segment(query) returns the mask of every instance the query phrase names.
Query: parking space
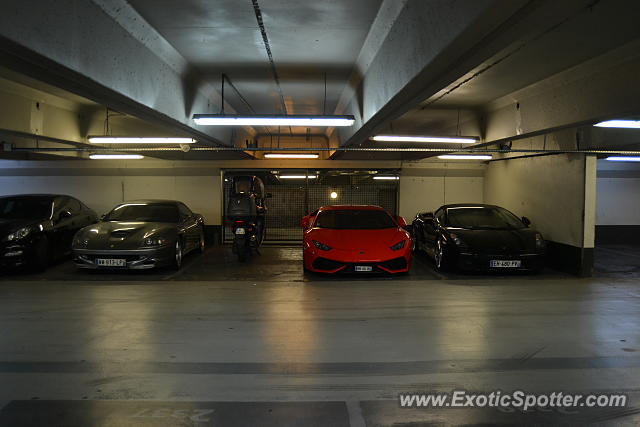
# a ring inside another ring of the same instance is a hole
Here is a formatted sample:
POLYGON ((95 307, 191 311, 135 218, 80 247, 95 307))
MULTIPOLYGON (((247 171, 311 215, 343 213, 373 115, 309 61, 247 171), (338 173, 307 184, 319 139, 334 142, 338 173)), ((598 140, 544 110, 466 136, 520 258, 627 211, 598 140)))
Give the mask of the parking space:
POLYGON ((183 267, 178 271, 168 268, 136 271, 100 270, 78 270, 70 259, 56 263, 44 272, 35 273, 27 270, 6 271, 0 274, 0 282, 25 281, 89 281, 93 282, 126 281, 138 282, 151 281, 258 281, 321 282, 341 280, 364 281, 389 281, 462 280, 473 279, 496 280, 518 277, 525 280, 534 279, 572 277, 568 274, 549 269, 540 274, 524 273, 469 272, 451 271, 438 273, 432 259, 422 252, 414 254, 410 271, 405 274, 338 274, 334 275, 304 272, 302 262, 302 248, 298 245, 265 245, 246 262, 240 262, 232 251, 230 245, 208 247, 204 254, 191 254, 185 257, 183 267))

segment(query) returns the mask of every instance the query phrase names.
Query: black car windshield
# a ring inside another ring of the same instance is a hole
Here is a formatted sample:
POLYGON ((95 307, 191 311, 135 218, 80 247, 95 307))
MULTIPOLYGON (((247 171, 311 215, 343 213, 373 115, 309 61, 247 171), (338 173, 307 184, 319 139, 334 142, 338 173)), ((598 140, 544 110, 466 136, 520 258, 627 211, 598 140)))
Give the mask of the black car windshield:
POLYGON ((5 219, 25 219, 30 220, 45 219, 49 219, 51 215, 53 198, 47 197, 8 197, 6 198, 0 198, 0 218, 5 219))
POLYGON ((397 226, 391 217, 385 211, 379 210, 370 210, 347 209, 343 210, 329 210, 321 211, 317 216, 315 227, 331 229, 353 229, 357 230, 366 229, 378 229, 393 228, 397 226))
POLYGON ((105 221, 158 222, 162 222, 175 223, 179 222, 178 206, 171 204, 156 204, 132 203, 120 205, 115 208, 103 218, 105 221))
POLYGON ((470 229, 521 229, 526 227, 521 220, 510 212, 502 208, 496 207, 458 207, 447 209, 447 225, 451 227, 470 229))

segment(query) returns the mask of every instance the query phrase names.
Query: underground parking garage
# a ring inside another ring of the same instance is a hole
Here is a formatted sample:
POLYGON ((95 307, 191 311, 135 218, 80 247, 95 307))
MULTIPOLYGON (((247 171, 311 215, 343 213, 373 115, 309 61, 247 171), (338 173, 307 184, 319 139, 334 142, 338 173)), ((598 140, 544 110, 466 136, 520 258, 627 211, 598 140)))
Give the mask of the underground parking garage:
POLYGON ((210 426, 639 425, 639 387, 640 181, 639 5, 629 0, 586 1, 468 0, 231 1, 69 0, 54 2, 5 0, 0 12, 0 426, 210 426))

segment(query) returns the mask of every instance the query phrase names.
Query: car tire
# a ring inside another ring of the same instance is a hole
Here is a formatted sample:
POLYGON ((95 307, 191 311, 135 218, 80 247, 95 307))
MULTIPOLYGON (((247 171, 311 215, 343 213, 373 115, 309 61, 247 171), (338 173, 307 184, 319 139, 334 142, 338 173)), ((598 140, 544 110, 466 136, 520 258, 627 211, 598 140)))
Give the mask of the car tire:
POLYGON ((204 253, 206 248, 205 241, 205 236, 204 229, 205 228, 201 227, 199 239, 199 247, 198 249, 200 253, 204 253))
POLYGON ((41 272, 47 269, 51 261, 50 257, 49 244, 47 237, 42 237, 35 243, 33 251, 33 258, 30 263, 32 268, 37 272, 41 272))
POLYGON ((178 270, 182 267, 182 263, 184 254, 183 250, 183 246, 180 238, 178 237, 176 240, 176 242, 173 260, 172 265, 173 269, 177 271, 178 270))

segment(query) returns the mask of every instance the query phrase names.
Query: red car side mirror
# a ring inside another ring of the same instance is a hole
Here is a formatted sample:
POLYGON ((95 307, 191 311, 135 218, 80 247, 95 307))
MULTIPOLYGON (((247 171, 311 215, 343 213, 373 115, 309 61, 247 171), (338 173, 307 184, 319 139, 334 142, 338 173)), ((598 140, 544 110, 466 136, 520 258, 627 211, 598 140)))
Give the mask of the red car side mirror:
POLYGON ((308 217, 305 217, 301 219, 299 224, 301 228, 305 229, 309 228, 310 221, 308 217))
POLYGON ((399 227, 404 228, 408 225, 407 224, 405 220, 402 216, 397 216, 397 223, 399 227))

